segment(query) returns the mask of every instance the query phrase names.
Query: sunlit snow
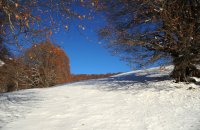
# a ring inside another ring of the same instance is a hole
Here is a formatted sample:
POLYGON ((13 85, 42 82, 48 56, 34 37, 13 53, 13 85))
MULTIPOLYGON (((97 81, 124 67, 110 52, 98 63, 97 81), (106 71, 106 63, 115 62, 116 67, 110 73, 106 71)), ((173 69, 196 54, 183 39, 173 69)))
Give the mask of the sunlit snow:
POLYGON ((5 130, 200 130, 200 90, 197 82, 196 84, 174 83, 168 76, 172 68, 168 66, 164 71, 157 68, 147 70, 135 71, 122 74, 108 78, 95 80, 91 80, 59 86, 51 88, 41 89, 34 89, 2 94, 0 96, 0 129, 5 130))

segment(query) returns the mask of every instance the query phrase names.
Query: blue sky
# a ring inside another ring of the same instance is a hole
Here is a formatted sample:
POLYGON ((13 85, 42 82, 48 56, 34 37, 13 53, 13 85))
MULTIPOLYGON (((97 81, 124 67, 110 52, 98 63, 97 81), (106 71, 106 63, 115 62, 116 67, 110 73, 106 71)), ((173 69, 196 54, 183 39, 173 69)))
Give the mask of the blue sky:
POLYGON ((85 30, 81 30, 81 29, 77 27, 77 24, 73 24, 69 25, 69 29, 67 32, 65 29, 61 29, 58 33, 53 35, 53 42, 60 45, 66 52, 70 59, 70 61, 71 73, 76 74, 99 74, 108 73, 125 72, 130 70, 130 67, 124 62, 120 61, 120 57, 114 56, 105 48, 103 48, 102 44, 99 44, 98 36, 97 35, 95 31, 98 28, 96 28, 99 24, 94 21, 90 22, 92 23, 82 24, 85 26, 85 30))
MULTIPOLYGON (((114 56, 105 48, 103 48, 103 45, 99 43, 98 37, 96 33, 96 31, 100 28, 105 24, 105 20, 104 15, 95 13, 92 20, 82 20, 74 19, 67 22, 68 30, 64 29, 63 26, 66 26, 61 23, 61 30, 57 32, 56 34, 54 30, 52 36, 53 42, 61 46, 66 52, 70 59, 70 61, 71 73, 76 74, 101 74, 110 73, 123 72, 130 71, 130 67, 128 66, 126 62, 122 62, 119 57, 115 56, 114 56), (80 25, 84 27, 86 29, 84 30, 80 28, 79 28, 80 25)), ((85 15, 90 14, 83 8, 77 8, 77 9, 82 15, 87 14, 85 15)))
MULTIPOLYGON (((58 25, 52 30, 53 34, 50 38, 54 44, 57 44, 63 48, 70 59, 70 63, 71 73, 76 74, 101 74, 110 73, 125 72, 130 71, 130 67, 128 66, 126 62, 122 62, 118 56, 114 56, 105 48, 103 48, 103 45, 99 43, 98 37, 96 33, 97 30, 105 24, 105 20, 102 15, 98 15, 97 17, 96 13, 94 16, 95 18, 91 20, 80 20, 76 18, 74 19, 65 19, 67 21, 63 22, 62 20, 64 19, 58 19, 61 17, 56 18, 56 15, 53 15, 58 25), (79 25, 84 26, 85 30, 82 29, 78 27, 79 25), (68 26, 68 30, 65 29, 66 24, 68 26)), ((80 8, 76 9, 83 14, 87 14, 89 13, 80 8)), ((47 21, 45 20, 43 24, 47 24, 47 26, 48 26, 52 25, 47 21)), ((33 44, 25 44, 24 48, 28 48, 33 44)), ((43 28, 42 23, 39 27, 39 28, 43 28)), ((16 51, 15 53, 17 54, 20 52, 16 51)), ((12 48, 13 50, 17 47, 15 46, 16 47, 12 48)), ((43 17, 45 18, 45 14, 43 17)), ((25 41, 26 43, 26 38, 25 41)))

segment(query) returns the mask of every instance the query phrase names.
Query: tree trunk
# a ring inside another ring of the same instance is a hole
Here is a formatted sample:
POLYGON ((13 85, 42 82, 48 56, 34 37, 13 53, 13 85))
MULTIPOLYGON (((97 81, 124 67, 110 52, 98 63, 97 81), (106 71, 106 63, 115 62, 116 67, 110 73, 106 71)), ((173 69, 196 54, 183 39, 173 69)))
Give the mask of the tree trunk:
POLYGON ((190 77, 200 77, 200 70, 197 69, 195 65, 191 64, 190 60, 188 59, 190 58, 182 57, 176 57, 173 62, 174 64, 174 70, 172 72, 171 77, 173 77, 176 81, 177 82, 191 82, 187 79, 190 77))

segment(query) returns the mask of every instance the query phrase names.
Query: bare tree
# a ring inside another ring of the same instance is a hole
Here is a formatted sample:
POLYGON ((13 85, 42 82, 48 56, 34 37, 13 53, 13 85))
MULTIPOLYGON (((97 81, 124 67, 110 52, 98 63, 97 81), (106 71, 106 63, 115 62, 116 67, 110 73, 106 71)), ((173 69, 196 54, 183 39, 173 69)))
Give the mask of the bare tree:
POLYGON ((28 40, 30 42, 35 42, 39 39, 45 40, 44 39, 45 37, 57 31, 62 27, 68 30, 69 28, 70 21, 74 19, 75 18, 77 18, 81 20, 89 18, 89 13, 84 15, 81 11, 77 10, 76 7, 80 8, 81 7, 85 7, 88 3, 81 0, 80 1, 68 0, 0 0, 0 37, 3 38, 4 42, 21 47, 22 46, 21 44, 25 42, 27 44, 28 40))
MULTIPOLYGON (((21 65, 15 60, 10 58, 8 58, 4 59, 4 61, 5 63, 1 66, 0 67, 0 78, 1 76, 0 83, 0 92, 7 92, 16 90, 20 89, 18 85, 19 85, 19 79, 18 74, 23 70, 21 65)), ((22 90, 22 87, 21 88, 22 90)))
POLYGON ((200 72, 195 66, 195 64, 198 64, 200 60, 200 10, 200 0, 127 0, 125 1, 121 0, 118 1, 109 1, 105 2, 101 1, 101 4, 107 16, 108 25, 104 28, 99 31, 100 36, 105 39, 109 40, 109 47, 117 52, 121 52, 129 59, 135 63, 143 61, 150 63, 152 63, 161 59, 165 60, 170 57, 175 67, 172 73, 172 77, 176 79, 177 82, 182 81, 187 81, 187 77, 192 76, 200 77, 200 72))

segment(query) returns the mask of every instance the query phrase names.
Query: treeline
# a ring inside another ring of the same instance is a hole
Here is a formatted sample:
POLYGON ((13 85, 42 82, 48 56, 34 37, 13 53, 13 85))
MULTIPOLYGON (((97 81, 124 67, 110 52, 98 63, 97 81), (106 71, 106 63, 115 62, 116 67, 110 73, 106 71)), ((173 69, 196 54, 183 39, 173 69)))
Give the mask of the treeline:
POLYGON ((71 77, 71 82, 73 82, 85 80, 93 79, 104 78, 112 76, 117 74, 119 73, 109 73, 107 74, 80 74, 76 75, 72 74, 71 77))
POLYGON ((113 73, 103 74, 83 74, 75 75, 70 73, 70 62, 68 57, 66 53, 58 46, 54 44, 49 41, 45 41, 37 44, 35 44, 31 47, 25 50, 21 55, 16 58, 9 55, 9 50, 5 48, 5 50, 4 55, 1 55, 3 60, 3 63, 1 60, 0 67, 0 92, 8 92, 15 91, 23 89, 38 88, 43 88, 66 83, 79 81, 84 80, 102 78, 108 77, 114 75, 113 73))
POLYGON ((3 58, 3 60, 4 64, 0 66, 0 92, 8 92, 23 89, 35 88, 48 87, 59 84, 64 84, 62 83, 70 82, 71 78, 70 72, 69 59, 65 52, 58 46, 55 45, 49 41, 45 41, 47 42, 42 42, 38 44, 33 45, 31 48, 25 50, 23 54, 16 58, 6 57, 3 58))

